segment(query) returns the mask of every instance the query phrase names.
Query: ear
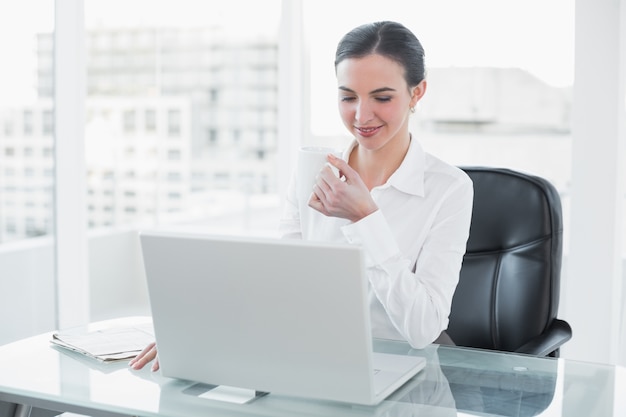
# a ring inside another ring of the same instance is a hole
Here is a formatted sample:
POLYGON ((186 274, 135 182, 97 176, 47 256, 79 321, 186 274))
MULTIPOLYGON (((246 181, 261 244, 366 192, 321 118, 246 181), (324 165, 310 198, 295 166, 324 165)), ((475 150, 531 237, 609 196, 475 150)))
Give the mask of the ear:
POLYGON ((427 87, 427 81, 424 79, 416 86, 412 88, 411 107, 415 107, 416 105, 421 99, 424 95, 426 91, 427 87))

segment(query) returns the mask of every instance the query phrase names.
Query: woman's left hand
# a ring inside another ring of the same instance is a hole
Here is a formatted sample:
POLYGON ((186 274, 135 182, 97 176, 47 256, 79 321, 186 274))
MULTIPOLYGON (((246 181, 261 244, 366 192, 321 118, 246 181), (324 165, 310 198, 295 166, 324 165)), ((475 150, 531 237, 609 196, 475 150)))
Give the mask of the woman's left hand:
POLYGON ((134 370, 138 370, 142 369, 145 365, 151 361, 154 361, 151 370, 156 371, 160 368, 158 359, 156 343, 152 342, 147 346, 134 358, 129 362, 129 366, 134 370))
POLYGON ((308 203, 309 206, 327 216, 343 218, 356 222, 374 212, 378 209, 368 189, 356 171, 350 167, 346 161, 329 154, 327 158, 328 162, 340 171, 339 178, 328 165, 320 171, 313 189, 313 193, 308 203))

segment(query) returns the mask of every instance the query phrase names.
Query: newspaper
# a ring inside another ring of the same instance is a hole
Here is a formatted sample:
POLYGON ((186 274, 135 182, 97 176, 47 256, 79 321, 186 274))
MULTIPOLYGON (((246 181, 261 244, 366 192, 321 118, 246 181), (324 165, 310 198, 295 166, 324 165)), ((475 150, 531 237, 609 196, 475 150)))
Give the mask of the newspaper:
POLYGON ((154 332, 151 322, 128 325, 121 324, 94 330, 83 328, 78 328, 54 333, 51 340, 52 344, 75 351, 103 362, 127 360, 135 356, 149 344, 154 341, 154 332))

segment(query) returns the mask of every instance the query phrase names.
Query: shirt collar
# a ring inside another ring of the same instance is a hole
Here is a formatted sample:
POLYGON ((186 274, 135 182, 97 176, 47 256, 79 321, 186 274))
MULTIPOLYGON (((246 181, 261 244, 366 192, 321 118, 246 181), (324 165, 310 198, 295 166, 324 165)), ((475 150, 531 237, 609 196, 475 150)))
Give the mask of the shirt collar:
MULTIPOLYGON (((386 184, 383 185, 379 188, 393 187, 405 193, 417 196, 424 197, 425 155, 422 147, 416 139, 412 138, 406 155, 401 164, 388 180, 386 184)), ((344 152, 343 158, 347 161, 351 152, 357 143, 355 139, 344 152)))
POLYGON ((386 184, 392 186, 405 193, 423 197, 424 193, 425 156, 423 149, 416 139, 412 138, 406 155, 398 169, 392 175, 386 184))

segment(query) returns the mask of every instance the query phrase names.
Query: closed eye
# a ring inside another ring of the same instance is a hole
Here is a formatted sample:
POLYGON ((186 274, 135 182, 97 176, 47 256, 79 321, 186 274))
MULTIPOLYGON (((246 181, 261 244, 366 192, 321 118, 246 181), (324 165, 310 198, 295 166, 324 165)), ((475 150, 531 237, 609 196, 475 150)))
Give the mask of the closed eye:
POLYGON ((345 97, 341 97, 341 101, 344 102, 350 102, 355 100, 357 98, 350 96, 343 96, 345 97))
POLYGON ((388 96, 383 96, 379 97, 375 97, 375 100, 381 102, 387 102, 391 101, 392 97, 388 96))

